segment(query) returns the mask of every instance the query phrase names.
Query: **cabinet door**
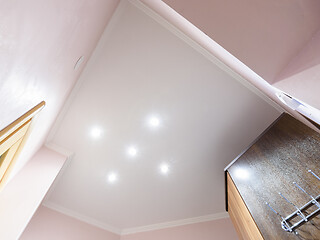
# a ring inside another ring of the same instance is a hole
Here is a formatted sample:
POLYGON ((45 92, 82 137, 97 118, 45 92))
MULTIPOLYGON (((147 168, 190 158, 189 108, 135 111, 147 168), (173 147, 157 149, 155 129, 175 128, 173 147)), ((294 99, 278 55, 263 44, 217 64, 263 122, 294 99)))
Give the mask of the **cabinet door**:
POLYGON ((240 239, 247 240, 264 240, 258 228, 246 206, 241 197, 228 172, 227 177, 227 181, 228 203, 228 211, 231 219, 234 225, 240 239))

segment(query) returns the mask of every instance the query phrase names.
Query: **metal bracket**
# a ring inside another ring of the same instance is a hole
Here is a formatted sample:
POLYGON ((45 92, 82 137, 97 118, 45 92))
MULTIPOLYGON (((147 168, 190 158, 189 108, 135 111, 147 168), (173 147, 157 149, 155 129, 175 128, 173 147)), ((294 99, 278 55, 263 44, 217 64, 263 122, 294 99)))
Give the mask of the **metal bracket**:
MULTIPOLYGON (((285 218, 281 216, 278 212, 271 207, 269 203, 266 202, 266 205, 276 214, 281 218, 281 228, 287 232, 293 232, 296 234, 298 234, 295 230, 301 226, 305 223, 309 221, 320 213, 320 206, 319 202, 320 198, 320 194, 316 197, 315 198, 311 195, 304 189, 295 182, 292 183, 297 186, 301 191, 308 195, 311 200, 305 204, 301 207, 300 208, 286 198, 283 194, 279 193, 280 196, 296 208, 296 211, 295 211, 286 217, 285 218), (303 212, 308 209, 312 207, 313 205, 317 207, 318 208, 311 213, 306 216, 303 212), (300 217, 301 219, 293 224, 289 223, 295 218, 300 217)), ((310 170, 307 171, 310 173, 320 181, 320 178, 315 173, 310 170)))

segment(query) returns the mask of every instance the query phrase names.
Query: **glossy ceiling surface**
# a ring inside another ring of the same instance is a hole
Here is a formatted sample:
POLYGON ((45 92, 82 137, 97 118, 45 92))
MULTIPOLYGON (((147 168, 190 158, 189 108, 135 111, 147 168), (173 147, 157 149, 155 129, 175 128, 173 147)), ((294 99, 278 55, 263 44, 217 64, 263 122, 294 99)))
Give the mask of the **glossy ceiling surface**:
POLYGON ((227 68, 223 69, 216 63, 201 53, 200 48, 184 39, 167 23, 147 9, 141 9, 131 2, 123 1, 118 8, 81 76, 57 122, 51 133, 50 143, 58 145, 75 153, 56 183, 46 202, 47 205, 114 231, 224 212, 224 182, 223 169, 235 157, 269 125, 280 113, 255 93, 244 86, 227 68))

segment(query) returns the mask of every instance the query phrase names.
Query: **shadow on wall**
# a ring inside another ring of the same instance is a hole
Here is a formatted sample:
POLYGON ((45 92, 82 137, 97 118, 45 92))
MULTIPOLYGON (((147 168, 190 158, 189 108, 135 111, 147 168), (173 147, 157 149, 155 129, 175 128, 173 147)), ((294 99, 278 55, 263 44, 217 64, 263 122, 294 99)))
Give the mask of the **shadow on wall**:
POLYGON ((276 80, 273 84, 273 86, 301 100, 318 109, 320 109, 320 98, 318 97, 320 86, 320 29, 305 46, 300 52, 279 75, 276 80))
POLYGON ((317 66, 318 66, 318 70, 320 73, 320 29, 305 46, 294 59, 291 60, 291 61, 286 68, 282 70, 275 80, 274 84, 277 82, 293 77, 295 75, 299 74, 317 66))

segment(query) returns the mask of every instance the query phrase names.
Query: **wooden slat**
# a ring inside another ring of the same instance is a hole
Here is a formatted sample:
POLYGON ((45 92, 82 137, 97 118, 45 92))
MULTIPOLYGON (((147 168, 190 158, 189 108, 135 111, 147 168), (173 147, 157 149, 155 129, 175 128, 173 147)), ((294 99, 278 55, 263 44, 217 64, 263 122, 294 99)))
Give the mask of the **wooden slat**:
POLYGON ((20 139, 25 135, 28 128, 30 124, 31 120, 31 119, 28 121, 19 128, 16 130, 10 135, 2 141, 0 143, 0 155, 1 155, 5 152, 20 139))
POLYGON ((244 240, 264 240, 258 228, 246 206, 242 199, 231 178, 229 174, 227 174, 227 178, 228 200, 228 211, 231 219, 234 225, 239 237, 244 240))
POLYGON ((6 152, 5 158, 2 163, 0 169, 0 185, 1 187, 1 182, 4 175, 7 171, 16 152, 22 141, 22 139, 20 139, 12 146, 10 148, 7 153, 6 152))
POLYGON ((17 119, 6 127, 0 131, 0 141, 2 141, 15 131, 29 120, 36 114, 45 106, 45 102, 43 101, 41 102, 30 110, 17 119))
POLYGON ((24 144, 26 140, 27 133, 32 119, 35 115, 37 113, 45 106, 45 102, 43 101, 37 105, 33 108, 20 117, 12 123, 7 126, 7 127, 0 131, 0 155, 4 154, 2 161, 1 159, 0 174, 0 191, 2 190, 6 183, 9 178, 10 173, 11 173, 21 151, 21 149, 24 144))
POLYGON ((22 149, 26 142, 28 137, 28 133, 30 128, 31 123, 31 119, 24 125, 23 126, 23 131, 25 131, 25 133, 23 137, 21 138, 10 148, 6 157, 7 158, 9 159, 9 164, 4 174, 1 179, 0 184, 0 192, 1 192, 10 176, 10 174, 13 170, 15 165, 22 150, 22 149), (9 153, 10 151, 10 155, 9 157, 9 153), (12 150, 13 148, 13 152, 12 150))

